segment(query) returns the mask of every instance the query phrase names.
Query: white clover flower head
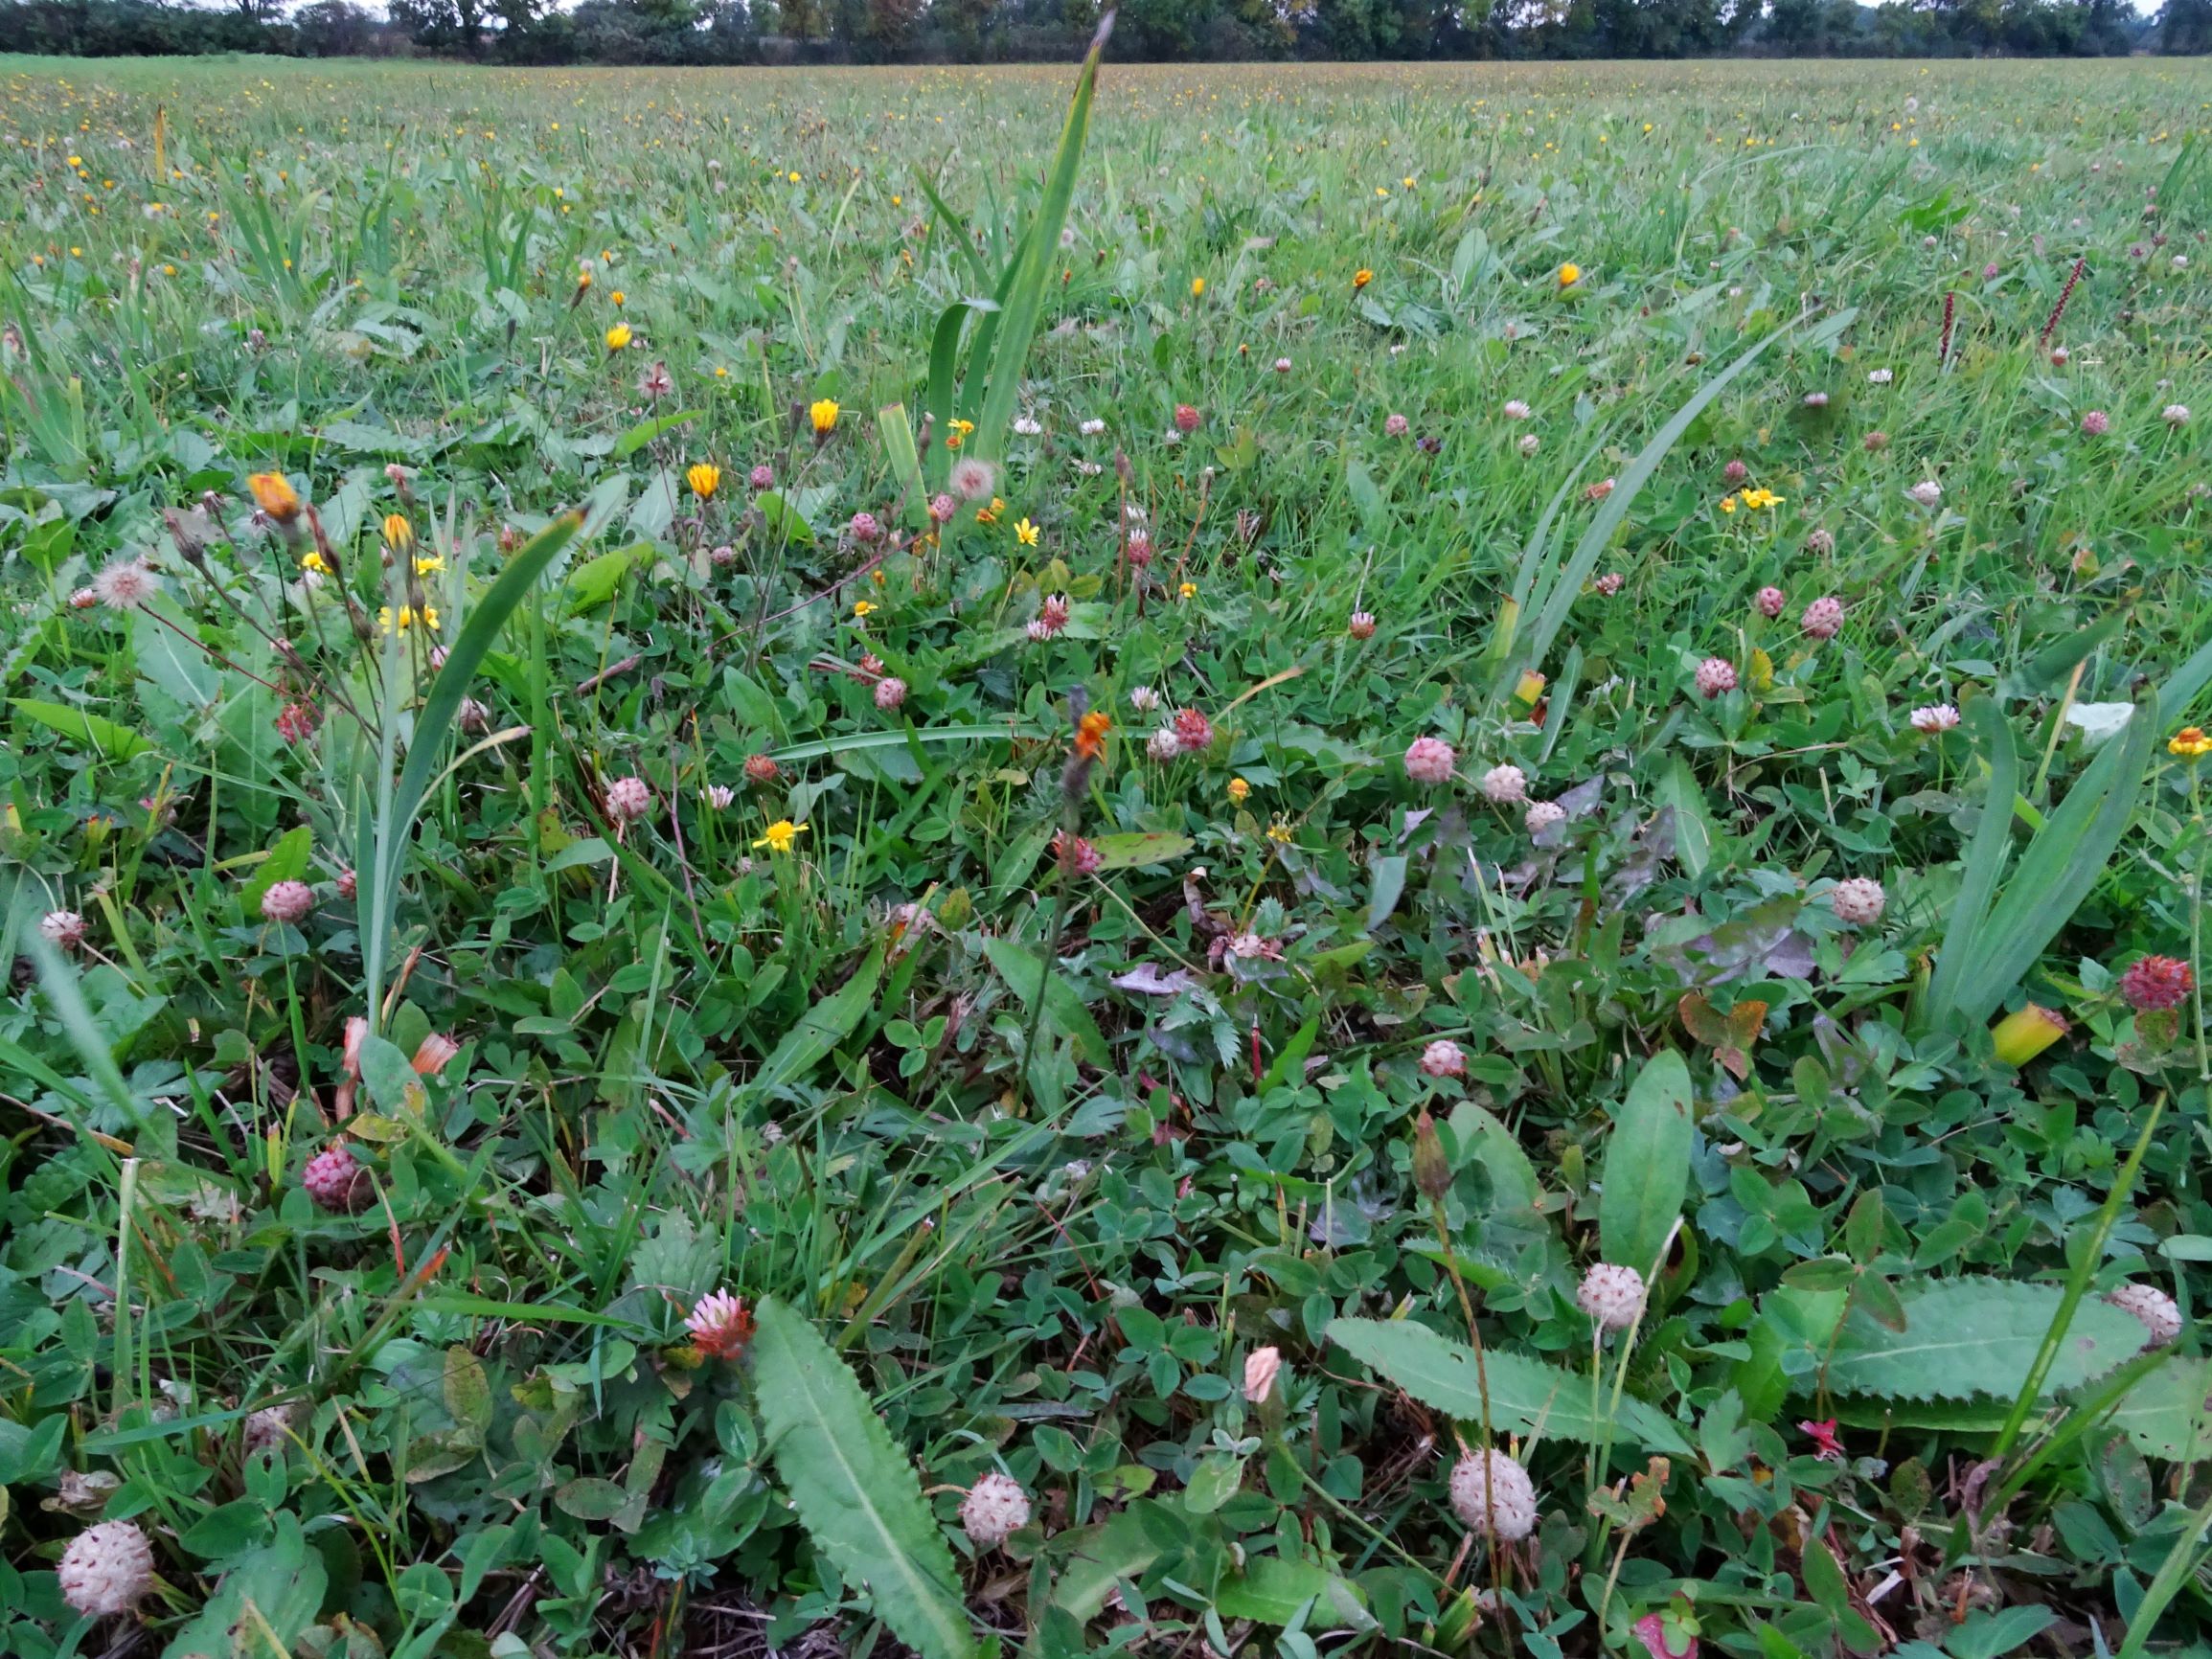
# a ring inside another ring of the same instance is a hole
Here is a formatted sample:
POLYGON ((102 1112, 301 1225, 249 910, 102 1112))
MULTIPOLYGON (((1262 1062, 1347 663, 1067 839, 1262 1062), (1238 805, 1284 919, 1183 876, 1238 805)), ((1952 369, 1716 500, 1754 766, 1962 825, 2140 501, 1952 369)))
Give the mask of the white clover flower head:
POLYGON ((38 924, 39 935, 49 943, 62 950, 74 950, 81 945, 85 937, 85 922, 80 913, 64 909, 57 909, 44 914, 38 924))
POLYGON ((1106 422, 1101 419, 1092 418, 1082 420, 1079 425, 1079 432, 1084 437, 1101 435, 1106 429, 1106 422))
POLYGON ((1526 775, 1517 765, 1502 763, 1485 772, 1480 784, 1483 794, 1492 802, 1503 805, 1519 803, 1526 800, 1526 775))
POLYGON ((1404 753, 1403 761, 1407 775, 1416 782, 1428 784, 1440 784, 1450 781, 1456 766, 1456 755, 1450 744, 1438 738, 1425 737, 1415 739, 1404 753))
POLYGON ((2177 1339, 2183 1327, 2178 1306, 2173 1298, 2153 1284, 2131 1283, 2119 1286, 2104 1299, 2140 1321, 2150 1332, 2152 1347, 2163 1347, 2177 1339))
POLYGON ((709 784, 702 792, 703 801, 714 810, 726 810, 736 799, 735 789, 727 784, 709 784))
POLYGON ((1136 686, 1129 692, 1129 700, 1132 709, 1139 713, 1150 713, 1159 708, 1161 701, 1160 693, 1151 686, 1136 686))
POLYGON ((269 1450, 281 1450, 288 1441, 292 1420, 292 1409, 286 1406, 271 1406, 252 1412, 245 1420, 242 1433, 243 1448, 248 1457, 269 1450))
POLYGON ((1647 1291, 1642 1277, 1631 1268, 1603 1262, 1588 1268, 1577 1292, 1577 1304, 1604 1332, 1627 1330, 1637 1323, 1644 1310, 1647 1291))
POLYGON ((1562 825, 1567 819, 1566 809, 1557 802, 1534 801, 1528 804, 1524 816, 1525 829, 1533 835, 1539 834, 1562 825))
POLYGON ((90 1617, 112 1616, 129 1611, 153 1588, 154 1565, 150 1544, 138 1527, 127 1520, 98 1522, 72 1540, 62 1556, 57 1575, 63 1599, 74 1610, 90 1617))
POLYGON ((1887 385, 1893 381, 1893 372, 1885 368, 1871 370, 1866 377, 1871 385, 1887 385))
POLYGON ((1506 1542, 1516 1542, 1530 1535, 1536 1526, 1537 1501, 1533 1484, 1524 1468, 1505 1452, 1495 1449, 1462 1456, 1449 1476, 1449 1503, 1454 1513, 1465 1527, 1506 1542))
POLYGON ((1274 372, 1280 375, 1288 375, 1292 371, 1294 366, 1292 360, 1287 356, 1283 356, 1276 359, 1273 366, 1274 372))
POLYGON ((961 1525, 973 1544, 986 1550, 997 1547, 1015 1531, 1028 1524, 1031 1517, 1031 1501, 1017 1482, 995 1469, 978 1478, 960 1507, 961 1525))
POLYGON ((1465 1055, 1457 1044, 1448 1039, 1437 1039, 1427 1044, 1423 1051, 1419 1063, 1422 1073, 1432 1078, 1464 1077, 1466 1070, 1465 1055))
POLYGON ((1521 421, 1529 420, 1533 414, 1532 406, 1523 399, 1514 398, 1506 401, 1502 406, 1501 412, 1509 420, 1521 421))
POLYGON ((1953 704, 1945 703, 1917 707, 1909 714, 1909 723, 1918 732, 1929 735, 1939 734, 1955 728, 1960 722, 1960 713, 1953 704))
POLYGON ((2191 412, 2188 406, 2178 402, 2167 404, 2161 411, 2161 418, 2168 425, 2178 427, 2185 424, 2191 420, 2191 412))
POLYGON ((1147 743, 1147 752, 1150 758, 1156 761, 1172 761, 1181 754, 1181 742, 1173 726, 1162 726, 1152 735, 1147 743))
POLYGON ((1536 456, 1540 446, 1540 440, 1533 433, 1522 436, 1518 441, 1516 446, 1519 453, 1523 458, 1536 456))
POLYGON ((1030 417, 1021 417, 1015 420, 1012 428, 1016 436, 1033 437, 1041 435, 1043 429, 1040 422, 1030 417))
POLYGON ((1830 894, 1831 906, 1838 920, 1851 925, 1868 925, 1880 920, 1886 905, 1886 895, 1880 881, 1865 877, 1849 877, 1836 883, 1830 894))
POLYGON ((1909 498, 1922 507, 1932 510, 1942 502, 1943 490, 1940 483, 1931 479, 1921 481, 1910 488, 1906 492, 1909 498))
POLYGON ((651 808, 652 795, 650 785, 640 777, 629 776, 610 782, 605 792, 605 808, 609 816, 622 825, 644 818, 651 808))
POLYGON ((1735 690, 1738 684, 1737 670, 1726 658, 1707 657, 1700 662, 1695 672, 1695 684, 1699 693, 1709 700, 1735 690))

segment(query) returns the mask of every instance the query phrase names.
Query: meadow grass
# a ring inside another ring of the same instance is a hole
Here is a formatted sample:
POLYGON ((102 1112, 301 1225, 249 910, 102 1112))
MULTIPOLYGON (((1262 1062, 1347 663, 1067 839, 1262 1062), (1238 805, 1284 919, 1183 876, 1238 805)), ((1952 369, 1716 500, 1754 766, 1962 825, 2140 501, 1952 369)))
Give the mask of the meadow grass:
POLYGON ((19 965, 0 1014, 0 1652, 633 1653, 901 1643, 924 1653, 1373 1649, 1990 1655, 2203 1640, 2207 1366, 2192 1325, 2194 1265, 2212 1257, 2200 960, 2204 716, 2212 70, 2190 62, 1125 67, 1109 57, 1056 239, 1068 69, 508 72, 426 63, 0 61, 1 489, 0 958, 19 965))

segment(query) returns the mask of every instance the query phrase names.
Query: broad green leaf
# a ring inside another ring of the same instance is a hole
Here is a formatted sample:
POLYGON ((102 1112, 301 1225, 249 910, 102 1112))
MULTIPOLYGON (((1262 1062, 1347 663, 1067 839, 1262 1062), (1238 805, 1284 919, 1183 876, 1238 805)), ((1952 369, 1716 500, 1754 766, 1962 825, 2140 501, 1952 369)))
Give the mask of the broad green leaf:
POLYGON ((1616 1426, 1604 1412, 1611 1394, 1608 1389, 1593 1411, 1590 1378, 1503 1349, 1487 1348, 1479 1373, 1472 1350, 1414 1322, 1338 1318, 1329 1324, 1325 1336, 1421 1401, 1471 1424, 1483 1420, 1482 1379, 1487 1378, 1492 1431, 1594 1442, 1624 1437, 1674 1456, 1689 1454, 1689 1442, 1675 1424, 1642 1400, 1623 1395, 1616 1426))
POLYGON ((650 553, 650 549, 632 547, 616 550, 601 555, 571 569, 563 585, 569 615, 580 615, 607 602, 613 598, 640 552, 650 553))
POLYGON ((910 1462, 898 1448, 851 1371, 804 1317, 771 1296, 760 1305, 753 1352, 755 1393, 776 1468, 810 1538, 836 1565, 850 1586, 865 1586, 876 1611, 898 1637, 928 1659, 967 1659, 975 1649, 953 1562, 910 1462))
POLYGON ((267 892, 277 881, 301 879, 308 874, 312 854, 312 833, 309 825, 298 825, 278 839, 239 893, 241 909, 249 924, 259 922, 261 902, 267 892))
POLYGON ((11 706, 31 720, 71 739, 95 749, 109 760, 127 761, 153 748, 152 742, 141 734, 109 718, 69 706, 35 699, 11 698, 11 706))
POLYGON ((1275 1556, 1250 1557, 1243 1573, 1218 1586, 1214 1607, 1224 1620, 1247 1620, 1277 1626, 1287 1625, 1304 1610, 1304 1629, 1373 1629, 1375 1622, 1368 1610, 1366 1595, 1349 1579, 1314 1563, 1275 1556))
MULTIPOLYGON (((1826 1371, 1826 1387, 1836 1395, 1907 1398, 2014 1398, 2025 1384, 2046 1330, 2059 1310, 2064 1291, 2056 1284, 1973 1278, 1924 1283, 1900 1294, 1906 1326, 1900 1331, 1888 1329, 1859 1310, 1851 1312, 1836 1334, 1826 1371)), ((2145 1345, 2149 1332, 2132 1315, 2100 1300, 2082 1300, 2043 1387, 2046 1396, 2076 1387, 2131 1358, 2145 1345)))
POLYGON ((633 425, 617 440, 611 452, 611 459, 618 462, 627 458, 657 438, 698 418, 701 411, 692 410, 648 419, 633 425))
MULTIPOLYGON (((1105 1037, 1072 986, 1056 972, 1044 977, 1045 1025, 1074 1041, 1082 1057, 1095 1066, 1109 1064, 1110 1053, 1105 1037)), ((1035 1003, 1043 970, 1038 956, 1024 946, 1000 937, 986 936, 982 944, 991 963, 1025 1006, 1035 1003)))
POLYGON ((835 993, 814 1005, 780 1041, 747 1086, 755 1095, 764 1095, 800 1080, 841 1041, 852 1034, 871 1011, 883 966, 884 947, 878 943, 868 953, 835 993))
POLYGON ((1651 1278, 1682 1210, 1688 1188, 1693 1142, 1692 1087, 1687 1066, 1679 1055, 1668 1049, 1653 1057, 1632 1081, 1614 1124, 1607 1148, 1599 1208, 1600 1238, 1605 1260, 1651 1278))
POLYGON ((1189 836, 1164 831, 1131 831, 1112 833, 1092 838, 1091 846, 1101 858, 1101 871, 1165 864, 1187 854, 1195 844, 1189 836))
POLYGON ((2212 1456, 2212 1359, 2183 1356, 2171 1358, 2133 1385, 2123 1398, 2109 1419, 2147 1455, 2170 1461, 2196 1463, 2212 1456))

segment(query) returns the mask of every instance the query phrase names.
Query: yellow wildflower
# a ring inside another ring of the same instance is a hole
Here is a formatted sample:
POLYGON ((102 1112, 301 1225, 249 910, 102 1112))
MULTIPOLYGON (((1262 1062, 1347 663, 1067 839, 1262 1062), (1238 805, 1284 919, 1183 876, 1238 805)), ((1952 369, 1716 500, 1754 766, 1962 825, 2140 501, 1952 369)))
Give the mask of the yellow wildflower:
POLYGON ((710 463, 697 463, 687 469, 686 478, 695 496, 702 502, 711 500, 718 489, 722 475, 719 466, 710 463))
POLYGON ((804 831, 807 826, 794 823, 787 818, 768 825, 762 837, 750 843, 755 850, 766 848, 775 852, 785 853, 792 851, 798 834, 804 831))
POLYGON ((1353 280, 1353 285, 1356 292, 1362 289, 1374 280, 1375 274, 1371 268, 1361 267, 1356 271, 1353 280))
POLYGON ((433 553, 419 557, 414 560, 413 568, 416 575, 423 576, 441 573, 445 568, 445 562, 442 557, 433 553))
POLYGON ((976 515, 978 523, 985 525, 994 524, 1007 509, 1003 499, 993 496, 988 508, 979 509, 976 515))
POLYGON ((839 414, 839 406, 833 399, 818 399, 810 406, 810 416, 813 431, 818 439, 827 437, 835 427, 839 414))
POLYGON ((2169 743, 2169 753, 2178 757, 2195 760, 2212 753, 2212 739, 2200 727, 2190 726, 2182 729, 2169 743))
POLYGON ((1236 777, 1231 779, 1227 785, 1227 793, 1232 804, 1242 806, 1248 798, 1252 788, 1248 781, 1241 777, 1236 777))
POLYGON ((1205 290, 1206 283, 1204 277, 1195 277, 1191 284, 1191 293, 1194 298, 1201 298, 1205 290))
POLYGON ((875 612, 878 608, 875 602, 864 598, 855 602, 853 608, 853 613, 856 619, 864 619, 875 612))
POLYGON ((1578 265, 1570 261, 1562 263, 1557 274, 1558 285, 1562 289, 1573 286, 1581 281, 1582 271, 1578 265))
POLYGON ((627 347, 633 338, 632 330, 626 324, 618 324, 605 330, 604 343, 609 352, 618 352, 627 347))
POLYGON ((612 304, 619 307, 625 306, 627 297, 625 291, 619 288, 610 291, 609 298, 612 304))
POLYGON ((1722 498, 1720 504, 1721 511, 1731 515, 1737 511, 1738 505, 1737 498, 1733 493, 1722 498))
POLYGON ((1195 582, 1186 580, 1180 584, 1178 591, 1179 598, 1184 601, 1189 601, 1196 598, 1198 592, 1198 587, 1195 582))
POLYGON ((404 551, 413 544, 415 537, 411 523, 404 514, 395 512, 384 517, 381 527, 384 538, 388 545, 398 551, 404 551))
POLYGON ((412 626, 418 625, 433 631, 439 627, 439 616, 435 607, 400 606, 396 615, 389 605, 379 608, 378 617, 379 627, 385 632, 404 632, 412 626))
POLYGON ((1279 845, 1288 845, 1292 839, 1292 828, 1287 821, 1277 819, 1267 828, 1266 834, 1269 840, 1279 845))
POLYGON ((303 569, 326 576, 331 574, 330 566, 318 550, 311 547, 300 557, 300 564, 303 569))
POLYGON ((1020 545, 1033 547, 1038 545, 1039 534, 1038 528, 1025 515, 1015 524, 1014 529, 1016 539, 1020 545))

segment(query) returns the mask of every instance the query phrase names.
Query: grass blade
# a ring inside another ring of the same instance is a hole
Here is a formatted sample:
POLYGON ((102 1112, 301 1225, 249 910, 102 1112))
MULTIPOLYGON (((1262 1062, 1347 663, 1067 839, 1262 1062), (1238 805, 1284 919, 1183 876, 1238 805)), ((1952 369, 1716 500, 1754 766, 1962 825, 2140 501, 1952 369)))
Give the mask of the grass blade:
POLYGON ((2018 755, 2010 725, 1992 698, 1983 697, 1969 704, 1966 716, 1991 772, 1984 812, 1966 852, 1961 886, 1930 982, 1926 1011, 1927 1024, 1939 1027, 1952 1011, 1969 961, 1978 952, 1985 919, 2008 856, 2014 800, 2018 792, 2018 755))

